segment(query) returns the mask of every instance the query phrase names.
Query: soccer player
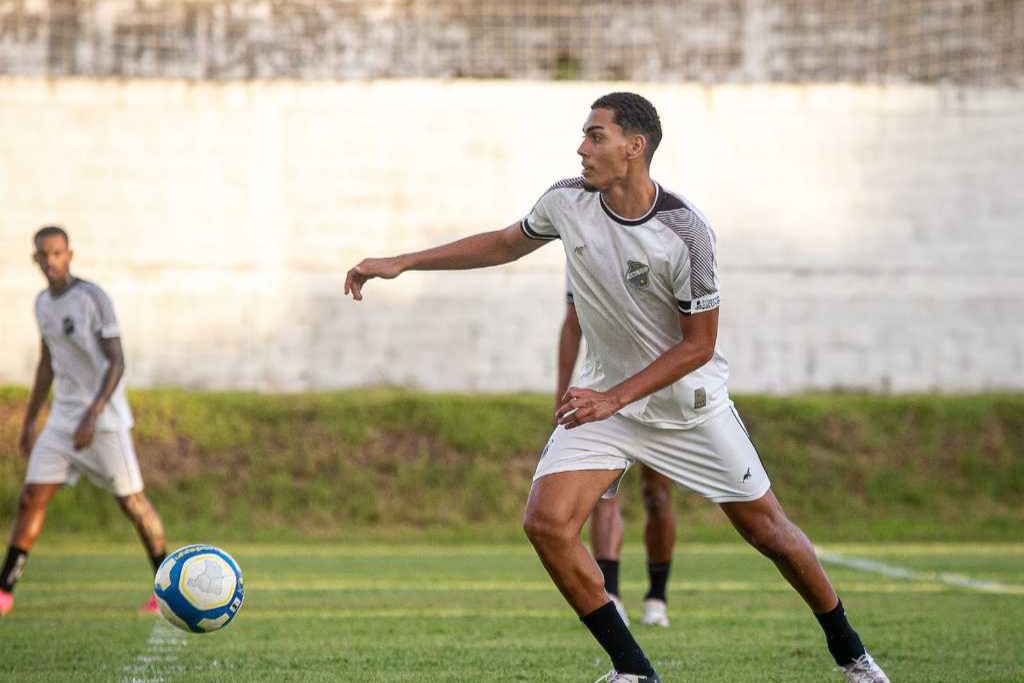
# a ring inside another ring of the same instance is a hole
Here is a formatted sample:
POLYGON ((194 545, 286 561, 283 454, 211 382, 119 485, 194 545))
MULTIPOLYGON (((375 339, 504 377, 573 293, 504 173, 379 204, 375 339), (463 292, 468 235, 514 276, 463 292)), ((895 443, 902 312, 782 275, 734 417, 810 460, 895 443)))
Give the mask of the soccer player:
POLYGON ((568 388, 555 415, 559 423, 541 454, 524 515, 524 529, 553 581, 611 659, 614 669, 602 679, 611 683, 653 683, 661 680, 609 599, 600 570, 580 540, 580 530, 601 495, 614 492, 626 468, 638 461, 718 504, 743 537, 774 564, 813 611, 825 634, 828 649, 850 683, 887 683, 887 677, 864 648, 807 537, 786 516, 726 389, 728 366, 717 345, 719 294, 714 235, 703 215, 685 199, 651 180, 648 169, 662 134, 657 110, 645 99, 633 93, 611 93, 593 102, 577 152, 583 167, 582 177, 557 182, 540 198, 527 216, 504 229, 477 234, 445 245, 410 254, 363 260, 346 273, 345 291, 361 301, 363 285, 372 277, 393 278, 408 270, 468 269, 509 263, 554 240, 562 239, 580 324, 588 344, 586 371, 578 387, 568 388))
MULTIPOLYGON (((667 585, 675 543, 676 521, 672 505, 671 480, 653 469, 641 464, 642 493, 646 514, 644 538, 647 555, 648 590, 644 597, 642 624, 650 626, 669 627, 670 623, 667 612, 667 585)), ((605 589, 626 624, 630 623, 626 609, 619 592, 619 566, 624 537, 624 526, 617 495, 599 499, 590 516, 590 539, 593 555, 603 574, 605 589)), ((566 309, 559 337, 558 358, 558 384, 556 390, 556 410, 568 388, 583 336, 575 306, 571 285, 567 282, 566 309)))
MULTIPOLYGON (((72 255, 66 231, 50 225, 39 230, 34 237, 35 258, 49 285, 36 298, 35 312, 42 339, 40 357, 20 437, 20 451, 29 460, 8 549, 0 573, 0 614, 8 614, 13 608, 13 589, 25 566, 26 560, 42 529, 48 503, 63 484, 74 484, 83 472, 95 485, 111 492, 140 535, 155 571, 165 556, 164 528, 158 515, 143 491, 143 483, 131 436, 133 417, 125 396, 122 379, 125 367, 119 327, 110 298, 97 285, 70 275, 72 255), (36 420, 55 379, 56 387, 49 415, 42 433, 36 439, 36 420)), ((139 611, 157 613, 156 597, 152 595, 139 611)))

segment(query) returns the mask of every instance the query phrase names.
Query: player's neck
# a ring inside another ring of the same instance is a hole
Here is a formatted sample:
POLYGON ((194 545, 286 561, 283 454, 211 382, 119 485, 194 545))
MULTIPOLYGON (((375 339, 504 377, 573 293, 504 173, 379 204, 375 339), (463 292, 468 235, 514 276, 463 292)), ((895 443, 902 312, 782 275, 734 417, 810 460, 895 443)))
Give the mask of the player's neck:
POLYGON ((634 219, 644 217, 652 208, 657 196, 656 185, 646 173, 632 178, 628 177, 602 192, 602 198, 606 206, 617 215, 627 219, 634 219))
POLYGON ((49 287, 50 293, 54 296, 58 296, 66 291, 71 287, 75 280, 74 276, 69 273, 65 277, 55 280, 49 280, 49 287))

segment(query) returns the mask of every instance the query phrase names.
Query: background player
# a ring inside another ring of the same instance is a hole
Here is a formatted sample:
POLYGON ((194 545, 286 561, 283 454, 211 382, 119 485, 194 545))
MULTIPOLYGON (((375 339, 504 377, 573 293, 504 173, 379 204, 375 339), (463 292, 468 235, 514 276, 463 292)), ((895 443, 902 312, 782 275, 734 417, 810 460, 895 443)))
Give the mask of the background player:
POLYGON ((825 633, 828 649, 850 683, 890 683, 853 629, 808 537, 788 518, 771 489, 769 479, 727 392, 728 365, 717 344, 719 295, 714 235, 702 214, 678 195, 666 191, 649 177, 650 162, 661 138, 661 122, 652 104, 634 93, 612 93, 593 102, 578 150, 584 175, 553 184, 526 217, 502 230, 477 234, 442 246, 389 258, 365 259, 348 271, 344 291, 361 301, 363 284, 372 277, 393 278, 408 270, 447 270, 486 267, 515 261, 549 241, 562 239, 580 320, 588 345, 589 388, 569 388, 556 414, 559 424, 541 455, 524 516, 524 529, 553 581, 613 662, 613 670, 602 679, 610 683, 655 683, 661 680, 606 594, 600 570, 581 542, 578 534, 600 496, 613 491, 632 462, 641 461, 718 504, 743 537, 774 564, 811 609, 825 633))
MULTIPOLYGON (((75 483, 82 472, 96 485, 114 494, 118 503, 138 531, 155 571, 165 556, 165 538, 161 520, 143 491, 143 483, 130 432, 133 420, 122 382, 125 366, 120 331, 110 299, 97 285, 70 275, 70 263, 73 256, 65 230, 51 225, 38 231, 34 237, 35 259, 50 286, 37 296, 35 312, 42 339, 41 354, 19 441, 21 453, 29 459, 8 550, 0 572, 0 615, 13 609, 13 589, 25 566, 28 555, 41 532, 49 502, 62 485, 75 483), (42 433, 36 438, 36 420, 55 379, 56 387, 50 413, 42 433)), ((151 595, 140 611, 158 613, 155 597, 151 595)))
MULTIPOLYGON (((638 468, 642 479, 642 494, 646 515, 644 538, 647 558, 648 590, 644 597, 642 625, 668 627, 670 623, 667 612, 667 586, 675 543, 676 522, 672 501, 672 480, 641 464, 638 468)), ((593 555, 603 574, 605 588, 626 624, 630 624, 626 608, 620 596, 619 579, 620 556, 624 540, 624 524, 619 503, 618 494, 598 500, 590 517, 589 534, 593 555)), ((567 281, 566 292, 566 309, 559 337, 558 360, 558 384, 556 390, 556 408, 560 405, 569 385, 579 352, 582 334, 571 287, 567 281)))

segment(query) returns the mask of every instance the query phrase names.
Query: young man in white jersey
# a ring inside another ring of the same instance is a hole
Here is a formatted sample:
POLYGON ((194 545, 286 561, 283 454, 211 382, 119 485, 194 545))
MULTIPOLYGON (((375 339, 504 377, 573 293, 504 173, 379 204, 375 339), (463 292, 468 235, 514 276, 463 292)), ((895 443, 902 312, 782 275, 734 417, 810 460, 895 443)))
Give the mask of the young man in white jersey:
MULTIPOLYGON (((41 532, 48 504, 61 486, 74 484, 83 472, 95 485, 111 492, 140 535, 155 571, 166 555, 163 524, 143 491, 143 483, 130 432, 133 420, 122 382, 125 366, 119 328, 110 299, 98 286, 70 275, 71 252, 66 231, 53 225, 39 230, 34 237, 35 259, 49 284, 37 297, 35 311, 41 335, 41 354, 20 437, 20 451, 29 460, 7 553, 0 571, 0 615, 13 610, 13 589, 23 570, 28 555, 41 532), (37 439, 35 421, 56 379, 56 387, 47 423, 37 439)), ((157 613, 156 598, 152 595, 139 611, 157 613)))
MULTIPOLYGON (((641 623, 648 626, 670 627, 667 606, 667 586, 675 543, 676 521, 672 503, 672 481, 652 468, 639 464, 645 516, 644 538, 647 561, 648 589, 644 596, 641 623)), ((604 578, 605 589, 627 626, 631 623, 619 590, 619 567, 624 538, 624 524, 619 503, 619 495, 599 499, 591 514, 589 528, 591 550, 604 578)), ((583 335, 576 310, 571 286, 567 283, 566 309, 559 336, 558 355, 558 382, 555 395, 557 411, 567 390, 576 364, 583 335)))
POLYGON ((828 648, 849 682, 888 683, 887 677, 864 649, 806 536, 786 516, 770 488, 769 479, 730 400, 726 386, 728 366, 717 345, 719 295, 714 236, 703 216, 679 195, 665 191, 649 177, 650 162, 661 137, 660 119, 650 102, 633 93, 613 93, 595 100, 583 127, 584 138, 577 150, 583 165, 583 177, 557 182, 540 198, 528 216, 501 230, 483 233, 412 254, 363 260, 348 272, 344 289, 359 301, 367 279, 396 277, 406 270, 471 269, 511 262, 558 238, 563 241, 576 308, 588 348, 587 373, 565 394, 556 415, 559 424, 541 455, 524 515, 524 529, 554 582, 611 659, 614 669, 602 679, 611 683, 653 683, 661 680, 607 596, 600 570, 580 540, 580 530, 600 496, 614 492, 626 468, 637 460, 717 503, 744 538, 772 561, 813 611, 825 633, 828 648))

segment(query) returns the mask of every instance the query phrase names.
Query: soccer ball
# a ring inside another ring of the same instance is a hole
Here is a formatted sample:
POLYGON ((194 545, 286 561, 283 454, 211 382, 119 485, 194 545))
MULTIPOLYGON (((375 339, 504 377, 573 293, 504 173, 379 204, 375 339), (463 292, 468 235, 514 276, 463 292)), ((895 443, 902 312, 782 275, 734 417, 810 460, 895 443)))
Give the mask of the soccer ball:
POLYGON ((167 556, 158 569, 155 578, 155 593, 161 613, 170 622, 183 630, 196 633, 205 633, 221 629, 233 619, 241 607, 244 599, 243 577, 239 566, 229 554, 212 545, 196 544, 180 548, 167 556))

